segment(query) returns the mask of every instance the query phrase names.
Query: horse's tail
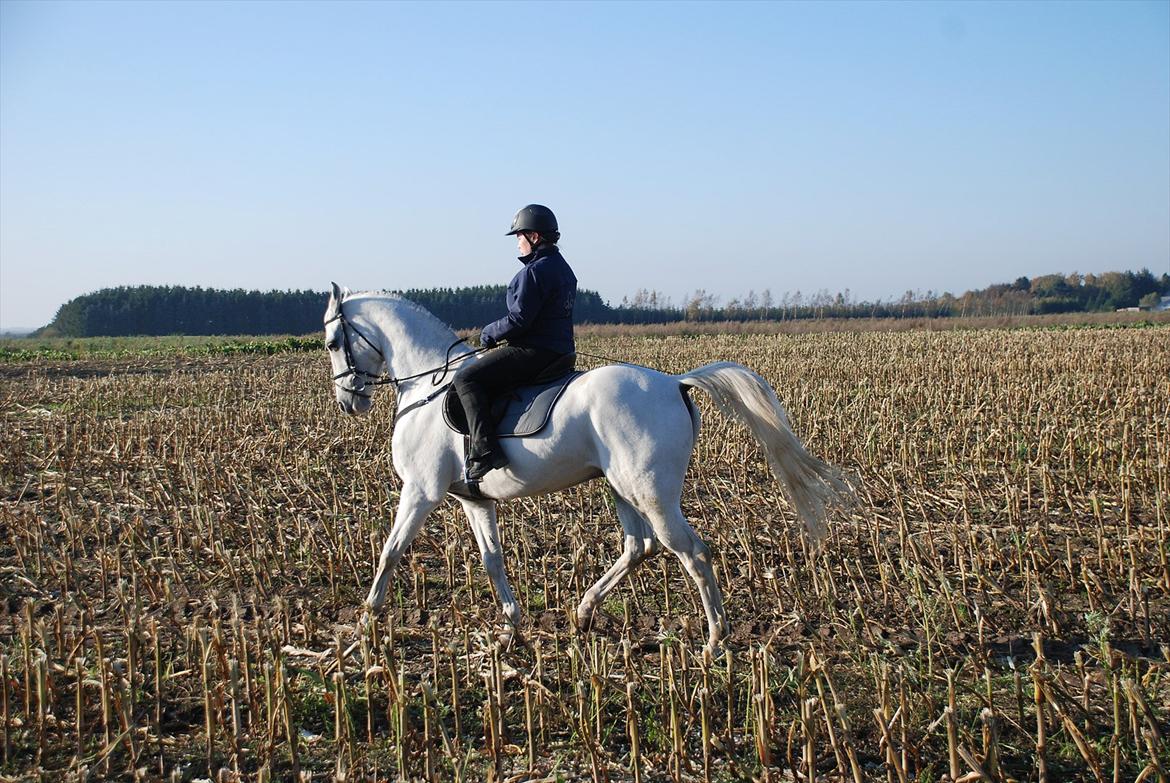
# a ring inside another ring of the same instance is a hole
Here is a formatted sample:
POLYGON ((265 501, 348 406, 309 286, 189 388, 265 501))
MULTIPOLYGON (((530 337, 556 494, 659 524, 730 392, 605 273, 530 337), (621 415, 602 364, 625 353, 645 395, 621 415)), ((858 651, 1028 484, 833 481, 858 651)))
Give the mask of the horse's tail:
POLYGON ((819 542, 826 533, 826 516, 830 507, 851 505, 855 499, 854 491, 835 468, 808 453, 790 427, 788 417, 771 386, 760 376, 742 365, 731 362, 716 362, 675 377, 683 386, 699 388, 708 394, 724 414, 745 424, 762 447, 772 471, 780 482, 804 523, 813 542, 819 542))

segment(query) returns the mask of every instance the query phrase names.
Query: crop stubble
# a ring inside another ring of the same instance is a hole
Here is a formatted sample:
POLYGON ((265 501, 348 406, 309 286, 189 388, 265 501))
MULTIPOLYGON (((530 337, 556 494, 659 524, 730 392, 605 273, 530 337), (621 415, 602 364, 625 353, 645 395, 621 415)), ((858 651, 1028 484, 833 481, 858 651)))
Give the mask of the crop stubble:
POLYGON ((1170 521, 1170 353, 1165 328, 1119 330, 995 331, 676 337, 586 337, 581 349, 677 372, 720 358, 746 363, 771 381, 811 451, 857 477, 862 502, 835 522, 823 551, 810 552, 751 438, 695 395, 706 420, 684 497, 684 511, 712 549, 734 632, 727 657, 701 658, 702 613, 690 582, 669 554, 649 561, 606 601, 594 629, 582 635, 570 625, 577 601, 620 552, 620 531, 603 482, 500 507, 508 574, 526 611, 525 644, 502 650, 495 642, 496 602, 457 504, 437 510, 394 577, 390 612, 365 626, 359 610, 399 487, 391 467, 392 394, 381 396, 370 418, 350 420, 336 412, 324 354, 17 363, 0 368, 3 451, 0 455, 4 775, 147 777, 522 779, 551 775, 612 780, 842 779, 902 781, 928 779, 1153 780, 1165 775, 1170 687, 1170 521))

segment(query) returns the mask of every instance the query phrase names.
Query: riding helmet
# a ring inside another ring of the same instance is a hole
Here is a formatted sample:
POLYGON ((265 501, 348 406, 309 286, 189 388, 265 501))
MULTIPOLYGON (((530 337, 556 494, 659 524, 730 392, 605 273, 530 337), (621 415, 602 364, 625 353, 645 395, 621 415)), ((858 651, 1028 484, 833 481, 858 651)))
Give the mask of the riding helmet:
POLYGON ((557 220, 554 214, 548 207, 537 204, 530 204, 523 207, 515 214, 511 228, 507 235, 514 235, 523 231, 534 231, 546 237, 555 234, 559 231, 557 220))

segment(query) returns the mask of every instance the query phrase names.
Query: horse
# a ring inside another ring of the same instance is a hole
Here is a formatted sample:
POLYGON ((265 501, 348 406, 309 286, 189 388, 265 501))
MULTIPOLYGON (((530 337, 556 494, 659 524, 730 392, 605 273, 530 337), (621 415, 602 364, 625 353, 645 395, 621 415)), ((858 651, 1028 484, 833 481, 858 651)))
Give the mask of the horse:
POLYGON ((617 584, 641 563, 664 548, 675 555, 698 589, 708 625, 707 649, 717 654, 729 630, 722 595, 712 569, 712 552, 687 521, 680 506, 684 479, 700 430, 700 414, 688 395, 691 388, 706 392, 723 414, 748 426, 815 545, 823 538, 830 509, 852 503, 853 489, 838 470, 805 451, 772 387, 759 374, 736 362, 718 361, 676 376, 631 364, 612 364, 589 370, 569 384, 553 411, 547 426, 535 436, 500 440, 509 464, 486 474, 475 494, 464 481, 464 438, 446 425, 437 399, 452 365, 476 361, 480 352, 463 343, 450 328, 424 308, 393 293, 343 291, 334 282, 324 317, 325 340, 332 368, 336 402, 344 413, 355 416, 368 412, 381 385, 395 385, 398 406, 391 441, 392 461, 403 486, 392 526, 381 552, 364 608, 372 616, 385 606, 390 576, 429 515, 448 495, 461 503, 481 553, 483 565, 499 597, 503 619, 502 638, 510 642, 518 628, 522 612, 506 577, 497 522, 496 501, 549 494, 602 476, 608 483, 624 535, 623 549, 616 561, 584 594, 575 613, 579 628, 588 629, 598 606, 617 584))

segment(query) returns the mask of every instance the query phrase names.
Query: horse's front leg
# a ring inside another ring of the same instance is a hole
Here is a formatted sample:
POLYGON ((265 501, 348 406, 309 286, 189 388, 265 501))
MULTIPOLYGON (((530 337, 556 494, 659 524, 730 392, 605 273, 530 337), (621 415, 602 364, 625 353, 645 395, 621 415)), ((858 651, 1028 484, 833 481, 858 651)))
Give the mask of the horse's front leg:
POLYGON ((500 600, 505 622, 503 641, 510 643, 516 631, 520 618, 520 609, 506 576, 498 529, 496 507, 494 501, 481 501, 460 499, 481 552, 483 564, 500 600))
POLYGON ((439 503, 443 496, 432 497, 416 485, 408 483, 403 486, 394 522, 389 536, 382 550, 373 583, 365 603, 370 612, 378 612, 385 603, 388 584, 391 575, 406 549, 421 530, 426 517, 439 503))

